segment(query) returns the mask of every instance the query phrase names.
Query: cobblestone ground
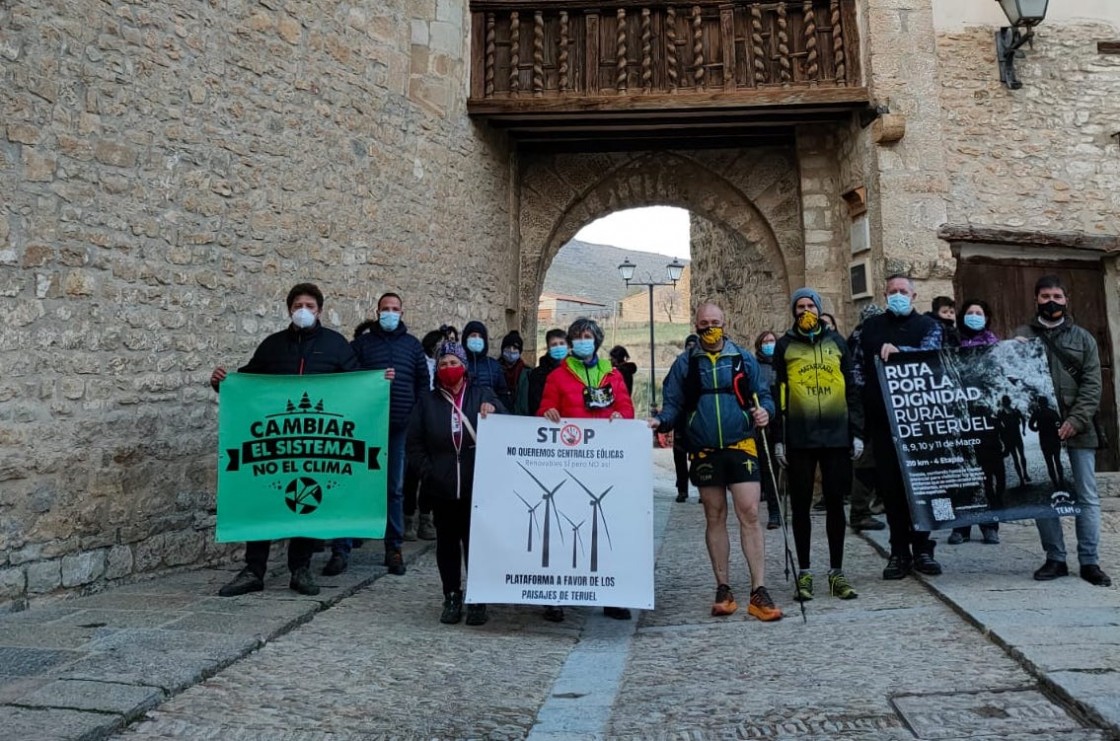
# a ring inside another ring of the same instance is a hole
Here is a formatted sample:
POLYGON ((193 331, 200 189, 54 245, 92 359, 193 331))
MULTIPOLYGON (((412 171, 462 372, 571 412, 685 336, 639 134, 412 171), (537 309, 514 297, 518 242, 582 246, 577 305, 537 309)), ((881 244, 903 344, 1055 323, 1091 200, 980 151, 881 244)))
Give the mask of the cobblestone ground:
MULTIPOLYGON (((170 700, 122 734, 128 738, 203 738, 226 739, 520 738, 811 739, 1056 739, 1066 741, 1108 738, 1049 698, 1020 666, 917 581, 882 582, 882 558, 862 539, 849 535, 846 568, 861 597, 847 603, 828 597, 823 568, 818 568, 818 597, 807 605, 807 622, 803 622, 783 574, 781 534, 767 533, 768 585, 787 615, 779 624, 761 624, 740 612, 722 620, 708 616, 714 585, 704 547, 702 508, 695 503, 672 503, 668 455, 658 451, 657 521, 662 532, 658 553, 656 609, 623 626, 589 610, 569 609, 565 624, 544 623, 537 608, 492 607, 490 623, 480 628, 439 625, 439 585, 432 553, 422 556, 404 578, 385 577, 201 684, 170 700), (578 656, 593 658, 602 647, 600 674, 582 692, 571 667, 578 656), (603 720, 595 732, 586 729, 597 708, 603 720), (606 659, 621 652, 626 659, 615 664, 606 659)), ((743 557, 733 557, 734 586, 744 608, 749 584, 743 557)), ((814 518, 815 560, 826 567, 823 518, 814 518)))

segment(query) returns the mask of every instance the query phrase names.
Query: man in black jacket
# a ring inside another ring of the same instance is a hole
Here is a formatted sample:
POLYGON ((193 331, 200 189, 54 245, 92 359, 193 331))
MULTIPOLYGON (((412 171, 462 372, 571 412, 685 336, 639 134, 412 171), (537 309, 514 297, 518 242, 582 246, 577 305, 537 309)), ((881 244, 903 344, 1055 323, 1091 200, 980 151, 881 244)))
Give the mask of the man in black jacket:
MULTIPOLYGON (((290 289, 286 301, 291 323, 287 329, 270 335, 258 347, 249 362, 237 370, 243 373, 289 375, 298 375, 354 371, 359 369, 353 350, 342 335, 321 325, 320 320, 324 296, 315 284, 302 283, 290 289)), ((251 541, 246 544, 245 561, 246 565, 234 579, 220 589, 219 596, 235 596, 262 590, 271 541, 251 541)), ((290 588, 304 595, 315 595, 320 591, 311 574, 309 568, 314 541, 304 538, 290 538, 288 553, 288 566, 291 573, 290 588)), ((228 373, 220 365, 213 371, 210 382, 216 393, 228 373)))
POLYGON ((913 302, 917 295, 912 282, 907 276, 896 274, 888 277, 885 295, 888 310, 883 314, 866 319, 863 324, 859 344, 853 348, 853 379, 862 393, 866 429, 870 432, 877 463, 877 490, 885 507, 890 531, 891 555, 883 574, 883 579, 903 579, 913 570, 930 575, 941 574, 942 568, 934 558, 935 542, 931 540, 929 532, 914 531, 898 457, 887 415, 884 390, 880 386, 874 361, 876 356, 885 362, 893 353, 937 349, 942 346, 942 331, 937 321, 914 310, 913 302))
MULTIPOLYGON (((378 318, 363 323, 357 327, 352 345, 361 368, 367 370, 385 370, 387 379, 391 380, 387 485, 387 524, 385 538, 385 564, 392 575, 404 575, 405 567, 401 551, 404 532, 404 480, 408 421, 418 397, 429 390, 431 383, 426 356, 419 340, 410 334, 402 320, 404 304, 397 293, 386 293, 377 300, 378 318)), ((339 573, 346 568, 351 544, 350 540, 336 540, 332 546, 332 557, 323 573, 328 575, 339 573)))

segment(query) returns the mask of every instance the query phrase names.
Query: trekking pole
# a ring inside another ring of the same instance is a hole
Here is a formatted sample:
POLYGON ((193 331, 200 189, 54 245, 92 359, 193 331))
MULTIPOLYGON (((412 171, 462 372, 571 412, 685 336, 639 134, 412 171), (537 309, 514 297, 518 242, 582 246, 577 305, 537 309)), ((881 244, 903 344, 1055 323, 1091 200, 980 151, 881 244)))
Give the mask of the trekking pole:
MULTIPOLYGON (((785 557, 785 576, 788 584, 792 572, 795 576, 797 572, 796 562, 789 541, 788 519, 786 515, 788 510, 788 499, 779 487, 773 459, 770 454, 769 437, 765 427, 758 427, 769 470, 776 497, 779 503, 779 514, 782 527, 785 557)), ((798 589, 797 596, 803 622, 807 624, 805 602, 798 589)), ((754 403, 756 407, 760 406, 757 395, 754 395, 754 403)))

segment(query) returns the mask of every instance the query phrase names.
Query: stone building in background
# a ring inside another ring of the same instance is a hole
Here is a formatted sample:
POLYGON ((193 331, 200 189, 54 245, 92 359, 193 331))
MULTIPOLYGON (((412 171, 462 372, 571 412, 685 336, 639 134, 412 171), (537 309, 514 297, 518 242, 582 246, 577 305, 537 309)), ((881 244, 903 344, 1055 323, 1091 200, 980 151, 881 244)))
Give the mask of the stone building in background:
MULTIPOLYGON (((679 205, 706 222, 692 250, 692 301, 722 296, 742 309, 738 334, 750 335, 753 305, 774 319, 791 287, 813 284, 848 328, 860 303, 880 294, 888 271, 915 277, 923 303, 939 293, 981 295, 996 307, 996 329, 1006 330, 1030 312, 1030 287, 1038 273, 1058 271, 1073 286, 1075 315, 1097 335, 1106 364, 1105 419, 1117 441, 1113 351, 1120 339, 1117 255, 1120 251, 1120 5, 1106 0, 1056 1, 1017 66, 1024 87, 1011 91, 999 83, 992 32, 1006 21, 994 0, 812 0, 805 2, 584 3, 388 0, 235 3, 15 0, 0 5, 0 403, 0 607, 167 568, 228 559, 231 549, 213 544, 216 399, 206 383, 210 367, 240 365, 263 336, 285 325, 282 297, 294 282, 313 280, 326 292, 325 323, 348 334, 385 289, 403 293, 406 323, 417 330, 482 318, 495 334, 515 327, 533 339, 543 277, 556 251, 589 221, 625 207, 679 205)), ((1101 468, 1116 470, 1115 449, 1100 454, 1101 468)))

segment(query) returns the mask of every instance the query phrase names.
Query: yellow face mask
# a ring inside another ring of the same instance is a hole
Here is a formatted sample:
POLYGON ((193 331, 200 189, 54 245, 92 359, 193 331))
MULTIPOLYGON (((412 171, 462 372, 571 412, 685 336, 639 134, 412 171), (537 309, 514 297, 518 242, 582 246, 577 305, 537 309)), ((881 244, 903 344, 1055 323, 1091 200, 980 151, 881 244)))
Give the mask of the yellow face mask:
POLYGON ((724 335, 723 328, 712 326, 698 331, 698 334, 704 344, 711 345, 717 344, 723 339, 724 335))
POLYGON ((797 322, 798 328, 804 332, 811 332, 816 330, 819 326, 819 318, 811 311, 805 311, 798 317, 797 322))

